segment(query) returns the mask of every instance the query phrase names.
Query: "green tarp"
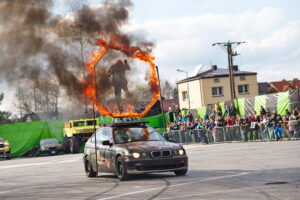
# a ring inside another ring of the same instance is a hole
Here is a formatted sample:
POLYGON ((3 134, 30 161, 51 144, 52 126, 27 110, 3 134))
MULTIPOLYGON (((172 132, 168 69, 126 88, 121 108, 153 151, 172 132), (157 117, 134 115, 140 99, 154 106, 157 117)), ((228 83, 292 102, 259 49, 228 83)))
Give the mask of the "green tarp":
POLYGON ((0 136, 6 140, 8 140, 11 146, 11 150, 13 157, 17 157, 23 155, 31 149, 38 144, 41 138, 48 138, 52 137, 57 138, 61 143, 63 136, 63 122, 59 121, 51 121, 47 122, 41 121, 37 121, 33 122, 28 122, 13 124, 6 124, 0 126, 0 136))

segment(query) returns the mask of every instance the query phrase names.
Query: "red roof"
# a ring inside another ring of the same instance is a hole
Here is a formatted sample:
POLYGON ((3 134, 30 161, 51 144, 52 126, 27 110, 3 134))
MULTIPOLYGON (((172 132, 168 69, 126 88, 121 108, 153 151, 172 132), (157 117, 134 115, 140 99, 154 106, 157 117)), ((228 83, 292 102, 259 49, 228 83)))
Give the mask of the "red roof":
POLYGON ((278 92, 283 92, 287 91, 291 89, 296 89, 300 88, 300 80, 299 80, 296 78, 291 81, 281 80, 283 81, 270 82, 270 86, 276 90, 278 92))
POLYGON ((162 100, 163 105, 163 109, 166 113, 168 111, 169 107, 171 107, 173 111, 175 109, 175 105, 179 105, 179 100, 177 99, 164 99, 166 100, 162 100))

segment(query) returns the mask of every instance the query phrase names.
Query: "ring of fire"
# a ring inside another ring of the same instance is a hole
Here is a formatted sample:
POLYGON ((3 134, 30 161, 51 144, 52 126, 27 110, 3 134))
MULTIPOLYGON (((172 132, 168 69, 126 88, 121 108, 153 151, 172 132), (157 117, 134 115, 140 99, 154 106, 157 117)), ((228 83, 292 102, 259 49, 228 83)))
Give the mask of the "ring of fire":
POLYGON ((145 116, 155 103, 156 103, 160 96, 159 81, 155 65, 153 61, 155 58, 147 53, 143 51, 138 47, 130 46, 122 43, 122 38, 111 34, 109 43, 104 37, 99 38, 96 43, 100 48, 99 50, 92 54, 92 59, 84 64, 88 73, 86 76, 90 78, 84 80, 84 85, 83 94, 87 99, 89 103, 95 106, 99 113, 110 117, 117 118, 121 118, 128 117, 137 118, 145 116), (130 57, 140 60, 149 64, 150 70, 150 74, 149 78, 148 83, 151 93, 152 98, 150 102, 146 107, 144 111, 140 113, 133 112, 134 106, 128 105, 126 110, 122 113, 118 112, 113 112, 111 111, 97 100, 96 83, 96 77, 95 68, 98 62, 100 62, 105 54, 109 49, 119 51, 130 57))

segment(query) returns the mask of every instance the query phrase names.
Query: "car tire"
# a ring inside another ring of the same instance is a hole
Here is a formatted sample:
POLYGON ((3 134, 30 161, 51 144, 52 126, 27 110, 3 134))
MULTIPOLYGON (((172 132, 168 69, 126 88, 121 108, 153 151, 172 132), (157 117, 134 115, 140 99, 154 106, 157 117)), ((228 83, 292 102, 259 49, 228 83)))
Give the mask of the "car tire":
POLYGON ((181 176, 186 175, 186 174, 188 170, 186 169, 182 170, 175 170, 174 172, 176 176, 181 176))
POLYGON ((77 153, 79 153, 79 142, 77 138, 76 137, 72 137, 72 139, 70 141, 70 146, 69 144, 70 148, 70 152, 74 154, 77 153))
POLYGON ((96 175, 96 171, 95 173, 92 167, 90 162, 85 157, 84 162, 85 172, 87 177, 92 178, 92 177, 96 177, 97 173, 96 175))
POLYGON ((124 161, 121 156, 118 156, 116 160, 115 167, 115 173, 120 181, 124 181, 128 179, 129 177, 124 161))
POLYGON ((66 136, 63 140, 63 145, 65 154, 66 153, 70 153, 71 152, 70 149, 70 141, 66 136))

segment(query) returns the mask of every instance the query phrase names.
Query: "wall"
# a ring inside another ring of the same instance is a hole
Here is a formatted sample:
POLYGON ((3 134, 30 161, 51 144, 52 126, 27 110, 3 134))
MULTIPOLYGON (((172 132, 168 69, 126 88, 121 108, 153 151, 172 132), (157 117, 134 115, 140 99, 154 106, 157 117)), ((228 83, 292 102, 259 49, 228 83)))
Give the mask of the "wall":
MULTIPOLYGON (((200 83, 200 81, 198 80, 193 80, 188 83, 189 85, 190 99, 190 103, 191 109, 195 109, 203 106, 201 98, 200 83)), ((189 109, 188 100, 183 100, 182 92, 184 91, 188 91, 188 88, 187 83, 179 83, 181 84, 177 84, 178 89, 178 93, 179 103, 181 109, 189 109)))

